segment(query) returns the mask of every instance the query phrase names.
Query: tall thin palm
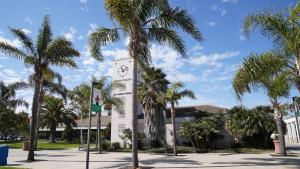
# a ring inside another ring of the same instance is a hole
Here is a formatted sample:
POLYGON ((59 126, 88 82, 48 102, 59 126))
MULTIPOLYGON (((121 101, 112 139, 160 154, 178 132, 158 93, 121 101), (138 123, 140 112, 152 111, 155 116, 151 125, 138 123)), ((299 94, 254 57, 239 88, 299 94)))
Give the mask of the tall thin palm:
POLYGON ((174 155, 177 156, 177 151, 176 134, 176 125, 175 116, 176 118, 175 104, 179 105, 178 104, 178 101, 185 97, 187 97, 193 99, 197 99, 192 91, 187 89, 181 90, 184 86, 184 84, 180 82, 174 82, 176 83, 172 83, 170 87, 167 90, 165 95, 165 99, 166 99, 169 104, 170 102, 171 108, 171 118, 173 130, 172 134, 173 136, 173 147, 174 155))
POLYGON ((32 40, 22 29, 18 29, 10 28, 12 34, 21 41, 23 46, 24 50, 22 50, 5 42, 0 42, 0 50, 4 52, 6 55, 22 60, 26 66, 33 67, 34 73, 34 91, 32 107, 31 127, 30 132, 30 144, 28 154, 27 161, 34 161, 34 152, 35 136, 37 125, 37 116, 40 103, 40 94, 42 90, 44 76, 47 72, 51 71, 50 66, 55 65, 63 67, 63 66, 67 66, 71 68, 76 68, 76 64, 73 60, 75 56, 79 56, 79 52, 74 49, 71 42, 62 37, 52 39, 52 33, 50 25, 49 16, 45 16, 37 37, 36 44, 34 44, 32 40))
POLYGON ((144 112, 144 124, 145 126, 144 130, 148 141, 151 146, 159 146, 166 142, 163 136, 165 136, 165 130, 163 113, 166 108, 165 98, 164 100, 163 95, 166 92, 169 82, 166 78, 166 74, 163 73, 161 69, 157 69, 153 67, 146 67, 144 71, 141 74, 141 80, 138 85, 138 97, 141 102, 143 106, 144 112))
POLYGON ((287 60, 288 65, 286 68, 291 71, 293 75, 296 82, 296 86, 300 92, 300 23, 299 25, 300 19, 300 3, 298 2, 295 6, 291 7, 287 10, 282 11, 278 10, 274 11, 270 10, 266 10, 257 13, 251 14, 245 17, 242 30, 245 35, 249 37, 249 33, 256 29, 256 28, 260 30, 263 35, 272 40, 276 47, 285 52, 284 59, 287 60))
POLYGON ((235 75, 232 83, 234 91, 235 91, 237 98, 241 99, 241 96, 247 93, 261 89, 265 90, 270 102, 274 109, 274 118, 276 121, 277 129, 279 134, 279 138, 281 151, 281 155, 284 156, 286 155, 285 142, 283 128, 283 122, 282 118, 283 114, 281 107, 280 98, 288 97, 290 89, 292 85, 291 76, 291 72, 285 70, 286 62, 281 57, 279 53, 267 52, 260 55, 252 54, 244 61, 242 66, 238 69, 235 75))
POLYGON ((75 113, 73 113, 73 110, 66 107, 63 100, 59 98, 57 98, 53 96, 46 96, 44 99, 45 101, 42 106, 41 113, 41 123, 42 127, 48 126, 46 127, 50 129, 50 136, 49 140, 50 144, 55 142, 55 136, 56 128, 60 123, 60 125, 64 124, 68 127, 76 127, 77 125, 76 121, 77 117, 75 113))
POLYGON ((128 47, 129 55, 133 60, 133 83, 132 94, 133 100, 132 123, 132 167, 137 168, 138 166, 137 139, 137 112, 138 108, 137 97, 137 64, 142 63, 147 65, 151 61, 150 48, 150 42, 157 42, 161 44, 166 44, 184 56, 186 55, 186 49, 183 41, 176 31, 178 28, 189 34, 193 38, 199 41, 202 39, 202 35, 196 26, 193 18, 188 13, 188 12, 177 7, 176 8, 170 7, 168 0, 104 0, 106 10, 111 19, 117 27, 112 29, 104 27, 98 29, 90 35, 89 45, 91 49, 91 54, 100 58, 104 58, 101 52, 101 47, 109 43, 117 42, 120 38, 119 33, 122 32, 129 37, 129 42, 128 47))
MULTIPOLYGON (((118 88, 123 88, 125 87, 123 84, 116 81, 110 82, 108 81, 107 77, 103 77, 100 79, 99 80, 94 77, 92 79, 93 82, 97 82, 97 85, 96 83, 95 88, 99 89, 101 92, 101 99, 103 106, 102 110, 103 109, 112 109, 112 107, 113 107, 120 112, 123 107, 123 100, 117 97, 113 96, 112 91, 118 88)), ((98 152, 101 153, 101 137, 100 133, 101 125, 101 112, 97 112, 97 138, 98 152)))
MULTIPOLYGON (((38 110, 37 119, 37 125, 35 143, 35 149, 37 149, 38 135, 39 135, 40 119, 41 106, 43 103, 45 94, 46 95, 56 94, 58 95, 65 99, 66 99, 67 91, 66 87, 62 84, 62 78, 60 74, 56 72, 49 72, 47 76, 47 74, 44 74, 41 91, 40 94, 40 102, 38 110)), ((34 87, 34 82, 33 75, 32 75, 30 76, 29 77, 29 85, 33 87, 34 87)))

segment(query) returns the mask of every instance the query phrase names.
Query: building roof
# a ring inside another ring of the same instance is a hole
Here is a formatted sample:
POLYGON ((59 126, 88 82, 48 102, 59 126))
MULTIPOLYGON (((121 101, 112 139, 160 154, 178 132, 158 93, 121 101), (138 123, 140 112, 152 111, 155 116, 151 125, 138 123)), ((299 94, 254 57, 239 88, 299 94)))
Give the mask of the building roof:
MULTIPOLYGON (((217 113, 219 112, 226 113, 228 109, 220 107, 209 105, 199 105, 195 106, 189 106, 175 107, 176 113, 176 117, 193 117, 199 113, 206 113, 204 112, 211 113, 217 113)), ((168 107, 166 112, 167 118, 170 118, 170 107, 168 107)), ((138 116, 139 119, 143 119, 144 114, 142 114, 138 116)))
MULTIPOLYGON (((109 116, 101 116, 101 126, 106 127, 110 122, 111 124, 111 115, 107 115, 109 116)), ((91 121, 91 127, 96 127, 97 125, 97 116, 93 115, 91 121)), ((86 128, 88 127, 89 118, 84 118, 82 123, 82 127, 86 128)), ((76 119, 77 127, 78 128, 80 128, 81 126, 81 121, 80 117, 77 121, 76 119)), ((63 125, 59 125, 58 128, 65 127, 64 123, 63 125)))

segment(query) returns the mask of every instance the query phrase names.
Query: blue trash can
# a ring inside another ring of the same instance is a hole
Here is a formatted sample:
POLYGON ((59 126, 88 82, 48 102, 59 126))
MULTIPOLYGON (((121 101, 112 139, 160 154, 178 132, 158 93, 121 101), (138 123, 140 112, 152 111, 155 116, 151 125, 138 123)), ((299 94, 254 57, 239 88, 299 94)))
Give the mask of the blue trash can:
POLYGON ((9 147, 6 145, 0 145, 0 166, 8 165, 7 164, 8 152, 9 147))

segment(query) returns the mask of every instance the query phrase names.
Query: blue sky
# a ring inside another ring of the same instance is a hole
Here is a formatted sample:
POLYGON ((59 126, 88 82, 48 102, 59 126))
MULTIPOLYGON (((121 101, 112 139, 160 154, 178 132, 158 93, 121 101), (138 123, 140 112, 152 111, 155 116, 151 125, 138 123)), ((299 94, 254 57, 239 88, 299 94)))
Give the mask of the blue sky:
MULTIPOLYGON (((166 47, 153 44, 151 48, 154 65, 163 69, 167 74, 169 80, 174 81, 180 80, 186 84, 186 87, 192 89, 197 96, 197 100, 183 99, 180 104, 185 105, 210 104, 229 108, 240 103, 234 97, 231 86, 231 81, 235 71, 250 52, 261 52, 273 49, 272 42, 263 36, 257 31, 253 32, 248 41, 240 33, 241 27, 243 19, 247 14, 269 8, 278 9, 285 8, 296 3, 296 0, 263 0, 179 0, 172 0, 171 4, 188 10, 195 19, 200 30, 204 36, 204 40, 200 43, 195 41, 183 34, 182 36, 186 43, 188 51, 188 59, 182 59, 177 53, 166 47)), ((8 26, 24 29, 34 40, 45 14, 50 14, 52 29, 55 37, 60 36, 64 36, 73 42, 75 47, 81 52, 81 57, 76 60, 79 66, 78 70, 72 70, 65 68, 54 68, 64 76, 63 83, 70 89, 84 82, 89 82, 90 77, 94 75, 98 77, 111 75, 112 71, 111 66, 115 56, 119 57, 127 55, 126 48, 126 44, 128 39, 124 38, 117 44, 109 45, 103 49, 103 53, 106 57, 105 61, 101 63, 91 58, 86 45, 88 36, 95 28, 102 26, 113 26, 105 12, 102 0, 29 0, 25 1, 13 0, 5 0, 0 7, 0 40, 8 42, 20 47, 19 41, 12 37, 8 30, 8 26)), ((32 72, 32 68, 28 68, 24 67, 21 61, 5 57, 5 55, 0 53, 0 80, 8 83, 23 80, 27 80, 27 76, 32 72)), ((243 99, 243 104, 249 107, 269 103, 264 93, 262 92, 246 95, 243 99)), ((25 91, 20 91, 19 95, 23 97, 30 103, 32 99, 32 91, 27 90, 25 91)), ((293 90, 291 95, 295 95, 299 93, 293 90)))

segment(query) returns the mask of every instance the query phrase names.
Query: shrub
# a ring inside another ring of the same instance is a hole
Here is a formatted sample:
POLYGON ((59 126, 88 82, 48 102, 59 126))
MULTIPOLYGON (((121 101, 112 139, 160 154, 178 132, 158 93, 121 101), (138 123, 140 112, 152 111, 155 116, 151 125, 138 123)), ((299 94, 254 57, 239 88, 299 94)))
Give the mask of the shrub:
POLYGON ((118 142, 113 142, 111 145, 111 149, 114 150, 118 150, 122 147, 120 147, 120 143, 118 142))
POLYGON ((107 151, 110 147, 111 143, 109 141, 105 141, 100 143, 101 147, 102 150, 107 151))

